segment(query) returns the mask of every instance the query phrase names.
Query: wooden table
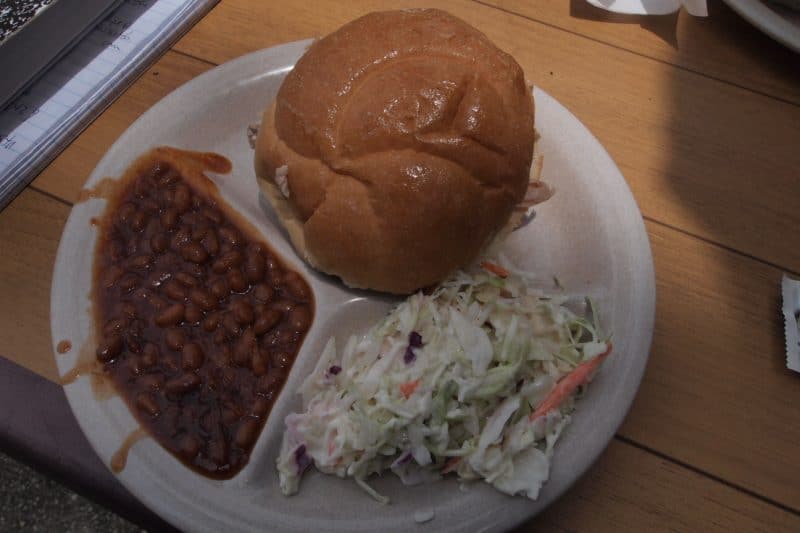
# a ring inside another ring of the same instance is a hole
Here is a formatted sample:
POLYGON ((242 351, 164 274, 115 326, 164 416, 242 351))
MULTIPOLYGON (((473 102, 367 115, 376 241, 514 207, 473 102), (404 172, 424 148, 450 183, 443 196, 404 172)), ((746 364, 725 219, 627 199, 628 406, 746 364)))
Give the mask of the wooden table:
MULTIPOLYGON (((565 496, 524 528, 532 530, 737 530, 800 531, 800 377, 785 368, 779 293, 781 271, 800 275, 800 57, 767 38, 718 1, 710 1, 708 19, 680 15, 645 18, 615 16, 590 7, 581 0, 560 3, 550 0, 448 0, 434 3, 478 27, 520 62, 529 78, 569 108, 599 138, 623 172, 643 213, 655 259, 658 307, 650 364, 633 408, 601 459, 565 496)), ((64 223, 83 183, 104 152, 139 115, 172 90, 214 66, 254 50, 325 33, 366 12, 388 6, 376 0, 295 2, 223 0, 75 140, 0 216, 0 354, 50 380, 58 379, 50 344, 49 295, 54 256, 64 223)), ((416 1, 400 1, 401 6, 424 5, 416 1)))

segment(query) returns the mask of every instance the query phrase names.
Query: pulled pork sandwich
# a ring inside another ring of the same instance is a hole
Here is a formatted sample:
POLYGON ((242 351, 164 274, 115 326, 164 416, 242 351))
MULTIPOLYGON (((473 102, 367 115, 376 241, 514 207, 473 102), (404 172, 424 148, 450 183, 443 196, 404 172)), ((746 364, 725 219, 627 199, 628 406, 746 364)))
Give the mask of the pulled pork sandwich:
POLYGON ((299 254, 314 268, 341 278, 348 286, 404 294, 440 282, 456 269, 469 263, 511 222, 534 203, 526 194, 533 187, 542 198, 540 182, 529 182, 534 148, 534 101, 520 65, 476 29, 444 11, 425 9, 378 12, 361 17, 312 44, 286 77, 276 97, 264 113, 256 142, 255 168, 261 188, 277 212, 299 254))

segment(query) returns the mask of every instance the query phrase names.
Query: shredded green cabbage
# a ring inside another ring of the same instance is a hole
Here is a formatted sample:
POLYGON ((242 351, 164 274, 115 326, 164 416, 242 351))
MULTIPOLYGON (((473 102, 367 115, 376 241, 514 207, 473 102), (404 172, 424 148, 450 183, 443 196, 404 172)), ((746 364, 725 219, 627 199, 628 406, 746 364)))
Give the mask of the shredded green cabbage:
POLYGON ((287 495, 297 492, 303 470, 312 462, 318 470, 344 478, 351 477, 377 501, 389 501, 366 484, 369 476, 390 469, 407 484, 430 482, 451 471, 462 480, 482 479, 507 494, 522 494, 535 500, 543 483, 548 479, 551 452, 573 409, 575 392, 588 378, 579 379, 574 368, 610 351, 609 339, 602 335, 592 302, 565 295, 560 286, 547 293, 538 286, 532 275, 508 267, 505 279, 476 266, 467 271, 460 271, 430 294, 416 293, 400 304, 363 337, 352 336, 339 352, 334 339, 329 340, 314 370, 300 388, 305 412, 288 415, 278 466, 281 489, 287 495), (531 419, 537 408, 557 395, 559 386, 568 390, 552 409, 531 419), (586 309, 576 314, 576 302, 586 309))

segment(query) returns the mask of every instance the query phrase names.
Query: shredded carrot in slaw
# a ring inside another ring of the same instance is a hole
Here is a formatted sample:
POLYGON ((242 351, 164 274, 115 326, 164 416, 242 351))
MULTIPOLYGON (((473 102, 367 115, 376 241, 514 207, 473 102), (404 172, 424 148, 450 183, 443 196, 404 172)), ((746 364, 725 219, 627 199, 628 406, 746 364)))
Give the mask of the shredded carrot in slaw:
POLYGON ((442 470, 442 474, 446 474, 453 471, 457 468, 460 463, 462 459, 461 457, 452 457, 447 460, 442 470))
POLYGON ((509 272, 503 267, 492 262, 487 261, 483 261, 480 265, 483 269, 501 278, 506 278, 509 276, 509 272))
POLYGON ((413 394, 418 387, 421 381, 421 378, 406 382, 400 385, 400 391, 406 400, 413 394))

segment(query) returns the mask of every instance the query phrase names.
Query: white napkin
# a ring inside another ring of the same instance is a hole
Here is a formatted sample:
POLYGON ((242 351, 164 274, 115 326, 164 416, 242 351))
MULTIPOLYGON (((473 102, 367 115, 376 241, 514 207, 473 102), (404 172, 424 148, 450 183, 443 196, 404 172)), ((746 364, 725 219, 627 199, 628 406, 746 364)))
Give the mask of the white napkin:
POLYGON ((707 5, 706 0, 585 0, 590 4, 596 7, 617 13, 640 15, 664 15, 674 13, 684 6, 689 14, 696 16, 708 16, 707 5))

